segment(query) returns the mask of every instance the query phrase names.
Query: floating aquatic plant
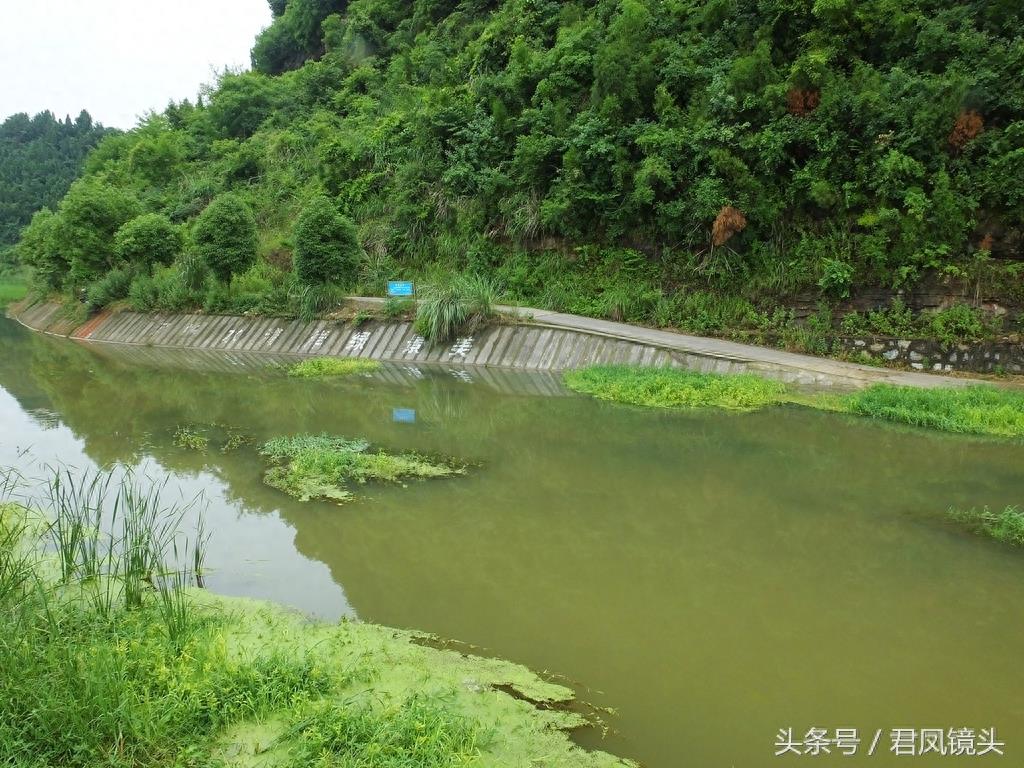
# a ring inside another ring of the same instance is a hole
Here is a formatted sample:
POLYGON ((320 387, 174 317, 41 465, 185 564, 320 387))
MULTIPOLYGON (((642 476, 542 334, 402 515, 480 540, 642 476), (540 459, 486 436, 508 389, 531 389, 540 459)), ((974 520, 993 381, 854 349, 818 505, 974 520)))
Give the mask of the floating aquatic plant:
POLYGON ((334 377, 376 372, 381 366, 380 361, 355 358, 341 358, 321 357, 302 361, 287 368, 288 376, 303 378, 334 377))
POLYGON ((264 444, 260 453, 276 464, 267 473, 264 480, 267 484, 303 501, 315 498, 328 498, 340 503, 353 498, 348 486, 352 483, 362 484, 370 480, 398 482, 405 478, 429 478, 444 477, 463 473, 464 469, 453 464, 435 461, 414 453, 391 454, 381 450, 371 451, 368 441, 357 439, 353 440, 325 435, 301 435, 276 438, 264 444))

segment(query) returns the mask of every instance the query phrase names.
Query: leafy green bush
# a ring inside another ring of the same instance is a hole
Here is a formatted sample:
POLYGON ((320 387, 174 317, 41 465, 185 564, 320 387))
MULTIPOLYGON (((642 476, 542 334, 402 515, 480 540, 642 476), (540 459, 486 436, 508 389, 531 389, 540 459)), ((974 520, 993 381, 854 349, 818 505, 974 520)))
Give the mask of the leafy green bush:
POLYGON ((248 269, 256 260, 258 239, 255 220, 249 207, 234 194, 226 193, 216 197, 197 219, 193 234, 197 252, 216 277, 223 282, 228 282, 233 275, 241 273, 248 269))
POLYGON ((149 312, 158 308, 160 299, 159 290, 153 277, 146 273, 138 273, 132 278, 128 292, 128 300, 132 309, 138 312, 149 312))
POLYGON ((982 311, 965 304, 957 304, 931 314, 927 321, 926 330, 929 336, 933 337, 949 346, 961 343, 980 340, 994 331, 994 324, 987 321, 982 311))
POLYGON ((299 281, 306 285, 334 284, 351 285, 354 281, 361 250, 354 224, 338 212, 330 200, 323 196, 317 196, 305 206, 297 221, 295 232, 294 270, 299 281))
POLYGON ((75 287, 82 287, 92 280, 106 273, 115 263, 115 236, 120 227, 139 214, 140 204, 128 190, 97 179, 85 178, 76 182, 62 201, 58 212, 59 220, 53 232, 55 247, 62 251, 70 266, 65 284, 75 287))
POLYGON ((119 267, 111 270, 104 276, 89 286, 86 296, 87 303, 92 310, 98 310, 116 301, 128 297, 135 273, 131 267, 119 267))
POLYGON ((167 217, 157 213, 148 213, 137 217, 124 224, 115 234, 114 251, 117 257, 132 264, 147 267, 154 264, 169 265, 175 260, 182 247, 182 235, 180 229, 171 223, 167 217))

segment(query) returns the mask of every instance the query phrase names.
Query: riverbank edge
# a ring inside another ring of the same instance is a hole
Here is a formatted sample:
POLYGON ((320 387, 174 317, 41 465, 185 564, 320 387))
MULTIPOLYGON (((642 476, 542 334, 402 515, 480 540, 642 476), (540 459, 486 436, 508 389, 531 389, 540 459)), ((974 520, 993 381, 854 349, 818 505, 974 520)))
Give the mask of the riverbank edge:
MULTIPOLYGON (((510 768, 552 760, 567 768, 637 768, 635 763, 600 750, 581 747, 569 737, 573 731, 595 725, 591 709, 569 686, 547 680, 523 665, 503 659, 462 652, 459 645, 419 631, 394 628, 353 619, 330 622, 313 619, 292 608, 266 600, 220 594, 183 583, 169 588, 182 596, 177 624, 185 634, 176 638, 169 634, 158 588, 143 593, 133 609, 111 603, 105 611, 103 595, 116 594, 120 577, 101 573, 62 578, 59 556, 44 549, 50 518, 34 508, 0 498, 0 552, 7 567, 0 585, 12 588, 7 597, 31 580, 56 626, 74 614, 89 619, 73 625, 95 643, 81 651, 94 656, 100 649, 130 663, 144 664, 141 637, 166 647, 173 655, 159 662, 160 683, 146 695, 173 696, 183 692, 197 702, 206 694, 189 687, 190 675, 213 673, 195 666, 196 643, 216 650, 220 662, 246 684, 273 670, 300 670, 299 678, 281 683, 295 686, 298 695, 266 710, 252 701, 248 715, 208 721, 201 739, 187 745, 191 757, 205 755, 224 768, 295 768, 294 749, 297 726, 320 710, 344 718, 375 712, 378 727, 388 727, 388 717, 418 706, 437 717, 441 725, 472 734, 468 750, 457 756, 497 768, 510 768)), ((115 686, 132 684, 121 675, 105 683, 115 686)), ((405 750, 399 738, 393 748, 405 750)), ((123 693, 126 701, 139 692, 123 693)), ((122 740, 121 747, 130 750, 132 745, 122 740)), ((83 676, 89 663, 81 661, 83 676)))
MULTIPOLYGON (((31 302, 27 300, 9 306, 6 314, 32 330, 82 341, 238 352, 269 352, 299 356, 363 357, 401 363, 458 365, 560 371, 600 364, 663 365, 711 373, 751 373, 792 384, 857 390, 878 383, 924 388, 957 387, 985 382, 977 379, 876 367, 721 340, 524 307, 496 306, 496 312, 509 323, 489 327, 450 346, 418 344, 410 322, 384 320, 361 323, 330 320, 310 321, 219 315, 104 311, 82 323, 56 301, 31 302)), ((351 297, 345 303, 355 309, 381 309, 386 300, 373 297, 351 297)))

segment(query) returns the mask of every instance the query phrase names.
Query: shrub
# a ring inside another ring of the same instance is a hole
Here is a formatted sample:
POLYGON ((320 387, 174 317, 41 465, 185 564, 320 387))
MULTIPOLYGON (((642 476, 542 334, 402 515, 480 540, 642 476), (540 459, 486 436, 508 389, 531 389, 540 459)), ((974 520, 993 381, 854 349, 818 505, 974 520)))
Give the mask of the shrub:
POLYGON ((129 287, 128 298, 131 308, 138 312, 149 312, 158 309, 160 296, 157 284, 153 277, 146 273, 141 273, 134 276, 129 287))
POLYGON ((318 196, 307 204, 300 215, 295 228, 294 237, 295 242, 294 269, 299 281, 305 285, 332 284, 351 285, 354 281, 361 251, 355 226, 349 219, 341 215, 326 197, 318 196))
POLYGON ((196 251, 217 278, 227 283, 233 275, 247 270, 256 260, 258 239, 255 220, 249 206, 232 193, 226 193, 215 198, 199 217, 195 225, 194 236, 196 251))
POLYGON ((148 213, 132 219, 121 227, 115 235, 114 250, 116 255, 124 261, 146 267, 154 264, 169 265, 174 261, 182 247, 182 232, 167 217, 156 213, 148 213))
POLYGON ((126 266, 111 270, 103 277, 89 286, 86 296, 86 301, 91 310, 98 310, 116 301, 127 297, 134 277, 134 273, 131 267, 126 266))
POLYGON ((927 333, 948 346, 971 341, 978 341, 985 337, 993 328, 988 324, 982 311, 965 304, 957 304, 947 308, 937 311, 930 316, 926 326, 927 333))
POLYGON ((115 187, 97 179, 85 179, 75 183, 60 205, 59 222, 53 233, 57 248, 62 251, 70 266, 67 278, 74 287, 83 286, 112 267, 115 260, 114 236, 122 226, 139 213, 139 201, 119 187, 115 187))
POLYGON ((852 265, 842 260, 831 258, 824 258, 821 263, 821 274, 818 282, 819 286, 826 294, 840 298, 845 298, 849 297, 854 275, 854 269, 852 265))

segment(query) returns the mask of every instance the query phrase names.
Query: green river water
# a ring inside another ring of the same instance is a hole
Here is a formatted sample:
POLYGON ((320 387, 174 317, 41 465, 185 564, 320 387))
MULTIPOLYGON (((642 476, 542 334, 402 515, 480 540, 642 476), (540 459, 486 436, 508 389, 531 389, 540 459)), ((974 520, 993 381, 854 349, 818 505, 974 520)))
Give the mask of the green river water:
POLYGON ((344 616, 436 633, 566 680, 604 714, 606 728, 580 733, 577 740, 658 768, 799 765, 1024 765, 1024 553, 959 531, 941 517, 946 507, 1024 504, 1024 445, 935 434, 790 407, 750 414, 647 411, 567 395, 541 396, 556 384, 517 377, 498 385, 472 372, 426 369, 339 381, 290 380, 278 373, 244 366, 221 372, 183 369, 146 350, 143 364, 126 348, 91 348, 30 333, 0 320, 0 463, 36 477, 57 461, 79 469, 121 461, 168 485, 164 496, 206 494, 212 590, 275 600, 328 619, 344 616), (303 431, 363 437, 386 448, 452 456, 472 463, 466 477, 396 486, 365 486, 348 505, 300 503, 262 484, 257 442, 303 431), (889 753, 891 728, 995 728, 1006 757, 897 757, 889 753), (780 727, 801 736, 811 727, 860 729, 859 756, 774 757, 780 727), (173 446, 177 426, 211 424, 212 448, 199 454, 173 446), (218 441, 229 427, 255 442, 222 454, 218 441), (865 755, 876 729, 884 731, 874 756, 865 755))

